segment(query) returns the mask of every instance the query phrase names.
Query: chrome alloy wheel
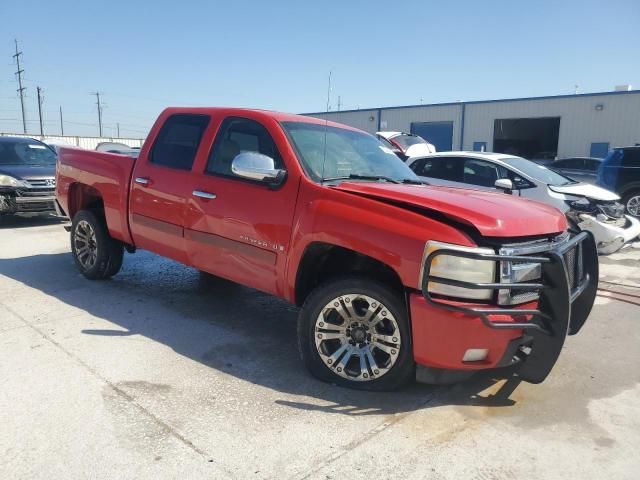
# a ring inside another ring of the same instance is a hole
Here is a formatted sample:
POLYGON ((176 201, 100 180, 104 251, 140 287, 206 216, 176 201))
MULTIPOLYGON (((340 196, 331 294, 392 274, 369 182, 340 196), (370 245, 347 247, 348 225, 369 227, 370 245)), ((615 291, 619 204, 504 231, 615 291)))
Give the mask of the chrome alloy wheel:
POLYGON ((626 207, 627 207, 627 211, 632 215, 637 217, 640 216, 640 195, 634 195, 628 199, 626 207))
POLYGON ((392 368, 399 356, 402 341, 397 321, 387 307, 372 297, 358 294, 345 294, 328 302, 317 317, 314 329, 315 343, 318 354, 326 366, 340 376, 353 381, 370 381, 382 377, 392 368))
POLYGON ((76 257, 85 270, 89 270, 96 264, 98 251, 96 235, 95 231, 91 225, 85 220, 81 220, 77 225, 74 234, 74 244, 76 257))

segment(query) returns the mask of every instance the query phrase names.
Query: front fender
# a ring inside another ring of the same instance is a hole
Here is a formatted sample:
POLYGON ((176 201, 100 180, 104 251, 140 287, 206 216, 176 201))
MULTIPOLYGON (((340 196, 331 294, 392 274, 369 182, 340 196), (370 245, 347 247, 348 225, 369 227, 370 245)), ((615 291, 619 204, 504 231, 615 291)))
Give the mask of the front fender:
POLYGON ((454 227, 420 213, 372 199, 315 185, 310 188, 303 186, 296 211, 288 264, 286 270, 286 297, 291 300, 295 298, 295 283, 303 255, 308 246, 317 241, 345 248, 373 258, 390 267, 398 276, 405 287, 419 289, 419 275, 425 242, 435 240, 469 246, 475 245, 466 234, 454 227))

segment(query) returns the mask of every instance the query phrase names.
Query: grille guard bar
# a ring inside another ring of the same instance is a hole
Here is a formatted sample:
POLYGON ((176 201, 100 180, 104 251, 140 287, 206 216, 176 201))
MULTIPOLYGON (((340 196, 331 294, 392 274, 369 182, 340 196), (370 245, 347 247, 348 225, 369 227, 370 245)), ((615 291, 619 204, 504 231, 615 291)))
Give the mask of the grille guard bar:
POLYGON ((544 380, 557 360, 567 335, 576 334, 584 324, 594 303, 598 284, 598 263, 596 246, 592 234, 582 231, 566 242, 553 246, 547 251, 530 256, 487 254, 449 249, 439 249, 429 254, 425 261, 425 268, 421 287, 423 295, 427 302, 434 306, 480 318, 484 325, 493 329, 519 329, 525 331, 532 340, 532 349, 519 373, 522 378, 533 383, 538 383, 544 380), (447 255, 479 260, 486 260, 500 262, 517 262, 540 263, 542 273, 540 282, 514 283, 476 283, 443 278, 430 275, 432 261, 440 255, 447 255), (476 290, 517 290, 538 289, 540 293, 538 309, 523 309, 504 307, 477 307, 454 305, 438 297, 434 297, 428 290, 428 282, 433 282, 476 290), (564 253, 579 246, 582 250, 582 279, 571 289, 564 253), (529 321, 492 321, 489 315, 532 316, 529 321))

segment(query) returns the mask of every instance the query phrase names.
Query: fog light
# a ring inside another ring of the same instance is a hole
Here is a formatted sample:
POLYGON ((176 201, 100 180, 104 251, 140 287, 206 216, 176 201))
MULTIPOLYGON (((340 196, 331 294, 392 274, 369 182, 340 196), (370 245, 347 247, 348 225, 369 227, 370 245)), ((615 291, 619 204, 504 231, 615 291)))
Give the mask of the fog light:
POLYGON ((488 349, 467 349, 463 357, 463 362, 475 362, 485 360, 488 354, 488 349))

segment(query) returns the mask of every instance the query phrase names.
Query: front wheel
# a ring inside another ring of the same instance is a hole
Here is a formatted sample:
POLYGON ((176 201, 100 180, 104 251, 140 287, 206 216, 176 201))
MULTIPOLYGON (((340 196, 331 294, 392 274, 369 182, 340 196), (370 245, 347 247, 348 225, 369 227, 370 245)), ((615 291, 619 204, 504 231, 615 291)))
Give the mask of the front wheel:
POLYGON ((623 201, 627 211, 629 214, 635 217, 640 217, 640 190, 635 190, 625 195, 623 201))
POLYGON ((117 273, 122 266, 124 249, 123 244, 110 236, 104 220, 93 212, 88 210, 81 210, 73 217, 71 232, 71 249, 77 267, 85 277, 92 280, 109 278, 117 273))
POLYGON ((298 325, 298 338, 301 357, 311 373, 321 380, 352 388, 368 390, 392 390, 402 387, 415 379, 415 365, 413 360, 408 315, 401 296, 383 284, 361 277, 347 277, 323 284, 312 292, 301 309, 298 325))

